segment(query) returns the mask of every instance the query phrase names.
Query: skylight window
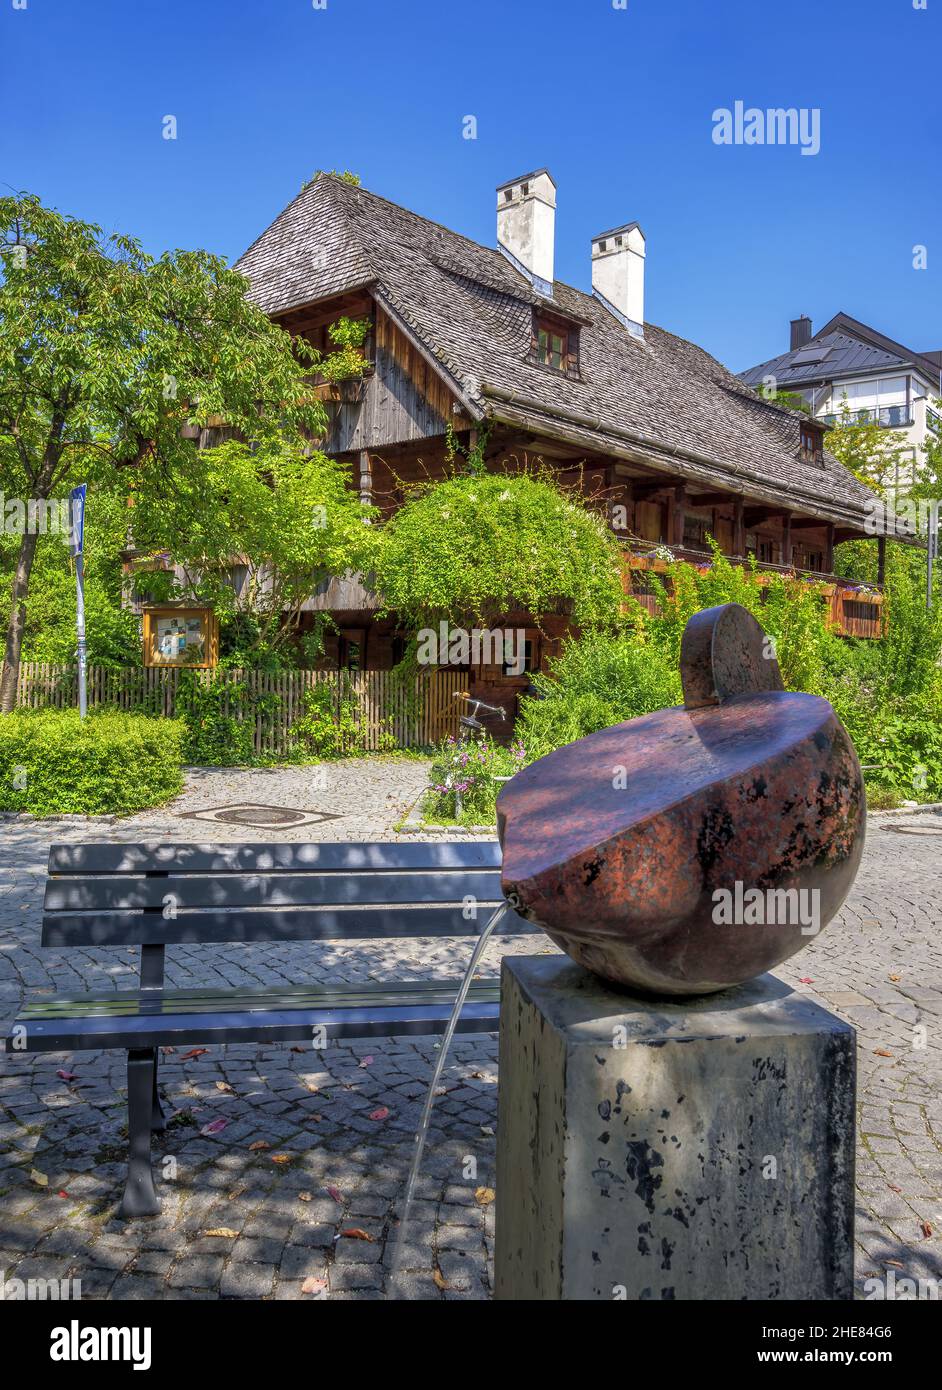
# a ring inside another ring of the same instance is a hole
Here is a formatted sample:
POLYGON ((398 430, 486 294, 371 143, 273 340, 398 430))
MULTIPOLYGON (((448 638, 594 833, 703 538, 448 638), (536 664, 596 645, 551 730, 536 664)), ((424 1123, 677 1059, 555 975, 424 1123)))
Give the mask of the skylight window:
POLYGON ((823 362, 830 354, 832 348, 818 344, 812 344, 799 350, 792 358, 792 366, 809 365, 823 362))

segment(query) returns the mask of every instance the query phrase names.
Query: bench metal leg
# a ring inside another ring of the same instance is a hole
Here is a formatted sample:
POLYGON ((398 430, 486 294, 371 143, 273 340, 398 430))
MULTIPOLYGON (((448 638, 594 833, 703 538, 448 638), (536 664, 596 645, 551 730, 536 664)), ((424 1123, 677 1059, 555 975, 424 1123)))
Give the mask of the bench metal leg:
POLYGON ((163 1133, 166 1129, 166 1118, 162 1107, 157 1085, 158 1071, 159 1050, 155 1048, 151 1054, 153 1059, 152 1118, 152 1132, 157 1133, 163 1133))
POLYGON ((153 1049, 134 1049, 128 1051, 128 1105, 129 1151, 128 1174, 124 1195, 117 1214, 123 1218, 132 1218, 159 1214, 160 1206, 153 1180, 150 1150, 155 1080, 153 1049))

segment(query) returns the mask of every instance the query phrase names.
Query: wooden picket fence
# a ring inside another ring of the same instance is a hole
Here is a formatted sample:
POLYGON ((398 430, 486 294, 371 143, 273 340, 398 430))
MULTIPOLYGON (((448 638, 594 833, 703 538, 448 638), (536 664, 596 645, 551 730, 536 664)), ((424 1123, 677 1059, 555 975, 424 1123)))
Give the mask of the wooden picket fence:
MULTIPOLYGON (((399 748, 430 747, 458 729, 459 702, 454 698, 461 677, 441 669, 417 678, 413 686, 405 686, 388 671, 331 671, 303 670, 271 674, 259 671, 234 669, 222 671, 197 670, 192 673, 207 686, 215 678, 233 686, 244 686, 244 693, 233 692, 233 702, 223 712, 255 719, 254 746, 258 754, 276 756, 288 753, 295 742, 294 727, 305 712, 304 693, 320 683, 332 685, 337 701, 351 693, 357 700, 357 720, 366 751, 388 748, 390 737, 399 748)), ((88 708, 109 708, 166 717, 176 716, 180 669, 88 667, 88 708)), ((29 661, 20 665, 17 707, 33 709, 74 707, 77 703, 77 669, 73 666, 29 661)))

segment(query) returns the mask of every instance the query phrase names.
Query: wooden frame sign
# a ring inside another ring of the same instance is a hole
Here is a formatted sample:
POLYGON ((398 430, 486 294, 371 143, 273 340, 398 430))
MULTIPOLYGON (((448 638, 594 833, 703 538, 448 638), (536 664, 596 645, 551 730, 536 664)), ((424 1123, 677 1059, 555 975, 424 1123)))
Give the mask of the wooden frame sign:
POLYGON ((146 608, 143 613, 143 663, 145 667, 210 668, 218 665, 218 620, 211 608, 187 608, 168 606, 146 608))

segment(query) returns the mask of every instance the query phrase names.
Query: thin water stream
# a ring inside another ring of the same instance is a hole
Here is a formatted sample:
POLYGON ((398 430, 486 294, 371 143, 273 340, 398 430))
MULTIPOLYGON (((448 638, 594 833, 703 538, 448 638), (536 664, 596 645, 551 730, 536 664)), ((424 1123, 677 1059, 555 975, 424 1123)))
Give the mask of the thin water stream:
POLYGON ((405 1192, 390 1271, 387 1298, 397 1298, 396 1283, 400 1270, 406 1231, 430 1123, 435 1097, 448 1055, 459 1017, 470 987, 474 973, 491 936, 508 909, 506 902, 495 911, 479 935, 462 981, 443 1037, 415 1138, 415 1149, 405 1192))

